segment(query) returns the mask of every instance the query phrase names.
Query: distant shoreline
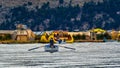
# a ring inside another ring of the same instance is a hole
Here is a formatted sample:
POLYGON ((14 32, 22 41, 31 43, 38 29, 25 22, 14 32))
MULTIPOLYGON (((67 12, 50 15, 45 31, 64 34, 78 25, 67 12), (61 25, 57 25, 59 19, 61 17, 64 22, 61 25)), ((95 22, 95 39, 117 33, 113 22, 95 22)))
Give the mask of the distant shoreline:
MULTIPOLYGON (((11 40, 9 41, 0 41, 0 44, 25 44, 34 43, 32 44, 37 43, 42 43, 44 42, 34 41, 17 41, 11 40)), ((102 40, 76 40, 72 43, 77 42, 105 42, 102 40)))
POLYGON ((102 40, 76 40, 73 42, 105 42, 102 40))

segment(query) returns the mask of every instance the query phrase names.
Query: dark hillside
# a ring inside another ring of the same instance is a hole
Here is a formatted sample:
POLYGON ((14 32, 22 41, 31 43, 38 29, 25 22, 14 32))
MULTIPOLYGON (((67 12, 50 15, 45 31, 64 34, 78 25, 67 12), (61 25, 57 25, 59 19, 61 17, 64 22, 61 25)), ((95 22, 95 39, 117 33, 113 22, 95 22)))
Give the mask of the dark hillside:
MULTIPOLYGON (((58 2, 58 6, 57 4, 54 8, 52 6, 51 8, 51 3, 54 3, 49 1, 42 4, 40 8, 38 5, 34 6, 33 7, 34 3, 32 2, 28 2, 18 6, 12 7, 14 8, 9 8, 9 10, 8 11, 4 13, 3 21, 1 22, 0 29, 15 29, 15 25, 21 23, 26 25, 30 28, 35 31, 52 30, 56 30, 60 29, 63 30, 67 30, 72 31, 77 29, 78 30, 87 30, 93 28, 101 28, 109 30, 110 29, 119 29, 120 25, 119 20, 120 22, 120 0, 103 0, 103 2, 95 1, 84 2, 82 7, 78 4, 74 4, 74 7, 73 4, 76 0, 70 0, 66 6, 65 4, 65 0, 60 1, 56 0, 53 2, 58 2), (30 8, 32 5, 32 9, 30 8)), ((1 8, 0 9, 3 9, 1 4, 1 8)))

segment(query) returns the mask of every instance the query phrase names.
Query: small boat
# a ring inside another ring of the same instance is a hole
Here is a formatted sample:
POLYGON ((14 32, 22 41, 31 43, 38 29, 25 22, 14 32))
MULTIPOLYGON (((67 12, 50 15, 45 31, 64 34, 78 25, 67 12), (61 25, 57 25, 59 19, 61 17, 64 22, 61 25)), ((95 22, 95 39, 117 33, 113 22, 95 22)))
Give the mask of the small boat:
POLYGON ((54 45, 54 47, 50 47, 49 43, 48 45, 45 45, 44 50, 45 48, 45 52, 58 52, 59 48, 58 45, 54 45))
POLYGON ((58 52, 59 48, 60 47, 67 48, 65 49, 77 50, 74 48, 63 46, 58 45, 60 46, 56 45, 52 46, 54 47, 50 47, 50 44, 47 44, 47 45, 36 47, 29 49, 27 50, 30 51, 43 47, 44 47, 44 51, 47 52, 53 53, 54 52, 58 52))

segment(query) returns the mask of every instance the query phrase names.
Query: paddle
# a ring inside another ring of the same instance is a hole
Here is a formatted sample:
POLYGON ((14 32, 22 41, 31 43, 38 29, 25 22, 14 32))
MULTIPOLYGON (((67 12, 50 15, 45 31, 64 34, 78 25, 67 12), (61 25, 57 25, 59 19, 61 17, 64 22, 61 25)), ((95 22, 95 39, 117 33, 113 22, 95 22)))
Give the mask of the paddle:
POLYGON ((39 47, 35 47, 27 50, 29 51, 34 50, 45 46, 41 46, 39 47))
POLYGON ((69 49, 75 50, 77 49, 69 47, 63 46, 59 46, 62 47, 69 49))

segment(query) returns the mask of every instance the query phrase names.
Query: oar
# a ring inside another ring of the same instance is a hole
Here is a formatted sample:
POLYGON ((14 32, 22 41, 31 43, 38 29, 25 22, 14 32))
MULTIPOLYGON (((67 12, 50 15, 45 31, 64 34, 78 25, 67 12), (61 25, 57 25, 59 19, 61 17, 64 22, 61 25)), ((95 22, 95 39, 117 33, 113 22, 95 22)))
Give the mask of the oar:
POLYGON ((59 46, 62 47, 69 49, 75 50, 77 49, 69 47, 63 46, 59 46))
POLYGON ((41 46, 39 47, 35 47, 27 50, 29 51, 34 50, 45 46, 41 46))

